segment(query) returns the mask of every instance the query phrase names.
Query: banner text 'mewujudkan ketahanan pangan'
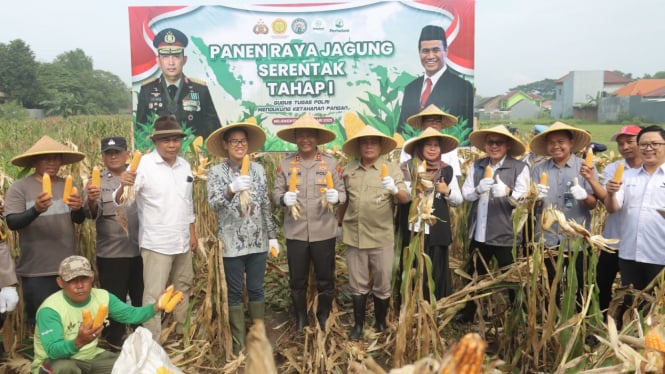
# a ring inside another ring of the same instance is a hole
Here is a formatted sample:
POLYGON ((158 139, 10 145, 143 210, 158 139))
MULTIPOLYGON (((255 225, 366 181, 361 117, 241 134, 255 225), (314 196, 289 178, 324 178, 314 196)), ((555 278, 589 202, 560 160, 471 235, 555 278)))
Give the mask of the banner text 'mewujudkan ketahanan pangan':
POLYGON ((359 120, 390 136, 407 139, 419 133, 406 123, 406 118, 420 111, 424 80, 430 75, 433 85, 427 104, 433 104, 458 117, 459 124, 445 131, 457 137, 462 145, 468 144, 467 135, 472 130, 474 61, 474 0, 424 1, 356 1, 344 3, 324 3, 290 4, 283 2, 271 2, 254 5, 231 1, 216 6, 157 6, 129 8, 135 119, 135 144, 138 149, 150 148, 146 136, 155 117, 174 113, 188 133, 205 137, 216 128, 225 124, 249 119, 257 122, 267 133, 266 151, 294 150, 293 145, 282 141, 273 134, 282 126, 288 125, 304 113, 311 113, 323 124, 337 133, 337 139, 329 146, 342 144, 348 136, 344 121, 359 120))

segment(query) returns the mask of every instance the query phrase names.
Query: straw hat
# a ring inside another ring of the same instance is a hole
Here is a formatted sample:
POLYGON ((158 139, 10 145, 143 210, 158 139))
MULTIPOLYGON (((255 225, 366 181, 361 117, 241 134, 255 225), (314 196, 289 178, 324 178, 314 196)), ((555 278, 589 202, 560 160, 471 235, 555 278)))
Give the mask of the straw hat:
POLYGON ((216 130, 210 134, 206 141, 206 147, 212 154, 224 157, 228 157, 228 151, 223 148, 222 143, 224 135, 227 131, 234 130, 243 130, 247 133, 248 141, 248 149, 247 153, 253 153, 259 150, 264 145, 266 138, 264 131, 260 127, 253 123, 249 122, 241 122, 237 123, 232 123, 216 130))
POLYGON ((489 134, 496 134, 505 136, 510 139, 511 143, 510 154, 513 158, 519 156, 525 153, 526 147, 524 143, 520 139, 516 137, 503 125, 499 125, 491 128, 476 130, 469 134, 469 140, 472 145, 480 150, 484 150, 486 136, 489 134))
POLYGON ((153 141, 174 136, 179 136, 177 137, 183 138, 187 136, 182 130, 180 125, 177 121, 175 116, 170 115, 159 117, 155 122, 153 126, 153 133, 149 136, 153 141))
POLYGON ((410 139, 404 144, 403 148, 405 152, 411 155, 415 152, 416 146, 419 141, 431 138, 438 138, 442 144, 441 153, 446 153, 451 151, 458 147, 459 141, 455 137, 448 135, 442 133, 433 128, 427 128, 418 136, 410 139))
POLYGON ((590 133, 585 130, 576 128, 561 122, 557 121, 531 140, 530 145, 531 150, 538 155, 547 156, 546 136, 549 134, 556 131, 569 131, 573 136, 572 140, 573 144, 571 148, 571 153, 576 153, 586 147, 589 143, 591 139, 590 133))
POLYGON ((332 131, 326 128, 321 124, 310 114, 306 113, 289 126, 279 130, 276 134, 278 137, 290 143, 296 143, 295 136, 296 129, 308 129, 317 130, 318 136, 318 144, 325 144, 332 141, 336 138, 336 134, 332 131))
POLYGON ((419 113, 408 117, 407 122, 410 126, 416 129, 424 129, 423 117, 428 116, 442 116, 442 122, 443 128, 448 128, 454 126, 458 121, 457 117, 454 116, 441 110, 434 104, 431 104, 428 106, 419 113))
POLYGON ((75 151, 65 145, 64 145, 45 135, 35 143, 35 144, 22 154, 15 157, 11 161, 11 163, 20 167, 33 167, 36 158, 43 155, 47 155, 58 154, 62 155, 62 160, 61 165, 73 164, 84 159, 86 157, 83 153, 75 151))
POLYGON ((344 143, 342 147, 343 152, 352 157, 360 157, 358 139, 365 137, 377 137, 381 138, 382 142, 380 154, 384 155, 390 152, 396 147, 397 143, 394 139, 382 133, 378 130, 371 126, 365 125, 365 126, 344 143))

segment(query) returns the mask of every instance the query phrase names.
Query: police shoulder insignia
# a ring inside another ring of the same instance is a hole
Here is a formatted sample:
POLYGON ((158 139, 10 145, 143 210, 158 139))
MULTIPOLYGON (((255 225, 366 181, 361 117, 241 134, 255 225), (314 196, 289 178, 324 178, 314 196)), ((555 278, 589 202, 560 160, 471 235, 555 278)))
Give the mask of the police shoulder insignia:
POLYGON ((146 86, 151 84, 158 80, 159 79, 158 77, 154 77, 154 78, 148 80, 143 83, 142 82, 142 86, 146 86))
POLYGON ((207 85, 206 81, 194 78, 188 77, 186 78, 188 79, 192 82, 200 85, 207 86, 207 85))

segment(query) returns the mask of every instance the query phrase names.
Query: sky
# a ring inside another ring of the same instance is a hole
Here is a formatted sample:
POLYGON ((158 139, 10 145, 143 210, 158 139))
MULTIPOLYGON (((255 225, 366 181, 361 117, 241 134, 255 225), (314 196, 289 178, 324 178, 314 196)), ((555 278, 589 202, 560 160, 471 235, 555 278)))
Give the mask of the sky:
MULTIPOLYGON (((515 86, 547 78, 558 79, 573 70, 619 70, 637 77, 665 70, 665 49, 663 45, 665 26, 661 16, 665 13, 665 0, 476 0, 475 84, 479 95, 488 96, 502 94, 515 86)), ((129 86, 131 78, 127 6, 164 5, 207 5, 213 2, 185 0, 176 1, 170 0, 63 0, 59 1, 21 0, 8 2, 0 13, 0 43, 7 43, 15 39, 22 39, 30 46, 39 62, 49 62, 62 53, 80 48, 93 59, 94 68, 109 71, 117 75, 129 86)))

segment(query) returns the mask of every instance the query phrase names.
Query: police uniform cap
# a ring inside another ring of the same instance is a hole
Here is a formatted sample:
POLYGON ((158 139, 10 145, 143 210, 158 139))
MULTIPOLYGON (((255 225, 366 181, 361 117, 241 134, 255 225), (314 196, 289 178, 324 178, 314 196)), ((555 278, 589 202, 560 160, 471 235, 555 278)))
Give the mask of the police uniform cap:
POLYGON ((153 46, 157 49, 159 54, 177 54, 182 53, 184 49, 188 44, 188 39, 186 35, 177 29, 171 28, 167 28, 160 31, 153 40, 153 46))

